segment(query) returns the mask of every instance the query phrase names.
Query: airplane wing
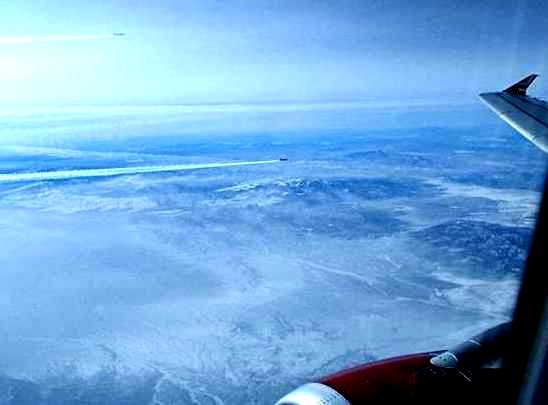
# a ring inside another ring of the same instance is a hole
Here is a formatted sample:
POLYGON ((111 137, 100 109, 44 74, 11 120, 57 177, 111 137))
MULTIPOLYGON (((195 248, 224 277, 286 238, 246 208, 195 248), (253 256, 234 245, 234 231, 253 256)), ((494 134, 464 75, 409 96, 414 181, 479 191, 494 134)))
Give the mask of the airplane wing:
POLYGON ((500 117, 521 134, 546 153, 548 153, 548 103, 542 100, 527 95, 527 89, 538 75, 532 74, 504 90, 500 92, 481 93, 479 96, 481 100, 500 117))

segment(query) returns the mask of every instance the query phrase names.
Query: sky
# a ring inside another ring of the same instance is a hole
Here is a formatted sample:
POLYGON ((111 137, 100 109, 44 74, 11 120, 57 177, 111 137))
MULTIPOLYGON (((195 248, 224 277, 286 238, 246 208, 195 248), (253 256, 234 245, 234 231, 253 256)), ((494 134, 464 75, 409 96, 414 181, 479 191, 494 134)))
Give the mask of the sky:
MULTIPOLYGON (((532 72, 548 77, 548 9, 544 0, 432 1, 217 1, 82 1, 0 1, 0 106, 20 106, 254 103, 413 100, 474 102, 477 93, 502 88, 532 72), (125 32, 125 37, 113 36, 112 32, 125 32)), ((548 94, 548 78, 540 77, 534 91, 540 95, 548 94)))

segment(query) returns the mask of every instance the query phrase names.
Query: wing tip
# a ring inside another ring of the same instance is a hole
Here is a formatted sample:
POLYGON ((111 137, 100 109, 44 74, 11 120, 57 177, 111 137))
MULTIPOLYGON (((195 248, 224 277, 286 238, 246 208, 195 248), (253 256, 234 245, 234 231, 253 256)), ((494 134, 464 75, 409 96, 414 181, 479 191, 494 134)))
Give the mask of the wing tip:
POLYGON ((522 79, 514 84, 503 90, 503 92, 508 94, 522 96, 526 96, 527 90, 529 87, 539 75, 534 73, 522 79))
POLYGON ((488 105, 491 105, 494 97, 495 97, 498 95, 500 95, 500 93, 494 92, 485 92, 478 94, 478 98, 484 103, 488 105))

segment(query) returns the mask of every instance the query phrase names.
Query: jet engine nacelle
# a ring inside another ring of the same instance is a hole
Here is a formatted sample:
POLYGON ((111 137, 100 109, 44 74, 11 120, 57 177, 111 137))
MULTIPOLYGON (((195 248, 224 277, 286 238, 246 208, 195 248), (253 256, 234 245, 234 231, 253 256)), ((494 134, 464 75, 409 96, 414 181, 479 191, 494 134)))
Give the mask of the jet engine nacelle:
POLYGON ((370 363, 343 371, 323 378, 317 382, 306 384, 294 390, 279 400, 275 405, 344 405, 355 404, 400 403, 399 401, 408 400, 415 396, 416 375, 419 370, 429 366, 431 358, 439 353, 423 353, 413 355, 398 357, 376 362, 370 363))
POLYGON ((316 382, 303 385, 280 399, 275 405, 337 405, 380 404, 448 404, 485 403, 504 404, 505 398, 504 386, 507 376, 498 364, 502 353, 507 349, 510 324, 506 323, 489 329, 446 351, 421 353, 391 358, 351 368, 323 378, 316 382))

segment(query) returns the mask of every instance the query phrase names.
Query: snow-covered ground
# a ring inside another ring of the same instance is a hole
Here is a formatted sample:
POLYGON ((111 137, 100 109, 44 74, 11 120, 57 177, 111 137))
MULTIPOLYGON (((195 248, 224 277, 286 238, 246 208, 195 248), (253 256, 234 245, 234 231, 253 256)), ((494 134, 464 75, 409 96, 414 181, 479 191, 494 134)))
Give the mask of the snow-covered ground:
POLYGON ((0 403, 108 403, 203 404, 270 403, 294 385, 329 372, 376 358, 410 352, 442 348, 509 317, 534 220, 543 176, 544 156, 503 128, 483 126, 430 128, 410 124, 399 129, 337 129, 316 133, 223 135, 180 139, 171 137, 82 141, 68 145, 0 146, 1 165, 0 186, 0 390, 0 403), (280 164, 221 166, 214 162, 276 160, 284 154, 289 160, 280 164), (113 168, 125 168, 114 177, 83 176, 87 171, 102 173, 113 168), (205 169, 180 171, 135 169, 167 166, 205 169), (45 174, 48 170, 79 175, 57 177, 45 174), (106 152, 111 141, 116 150, 106 152))

